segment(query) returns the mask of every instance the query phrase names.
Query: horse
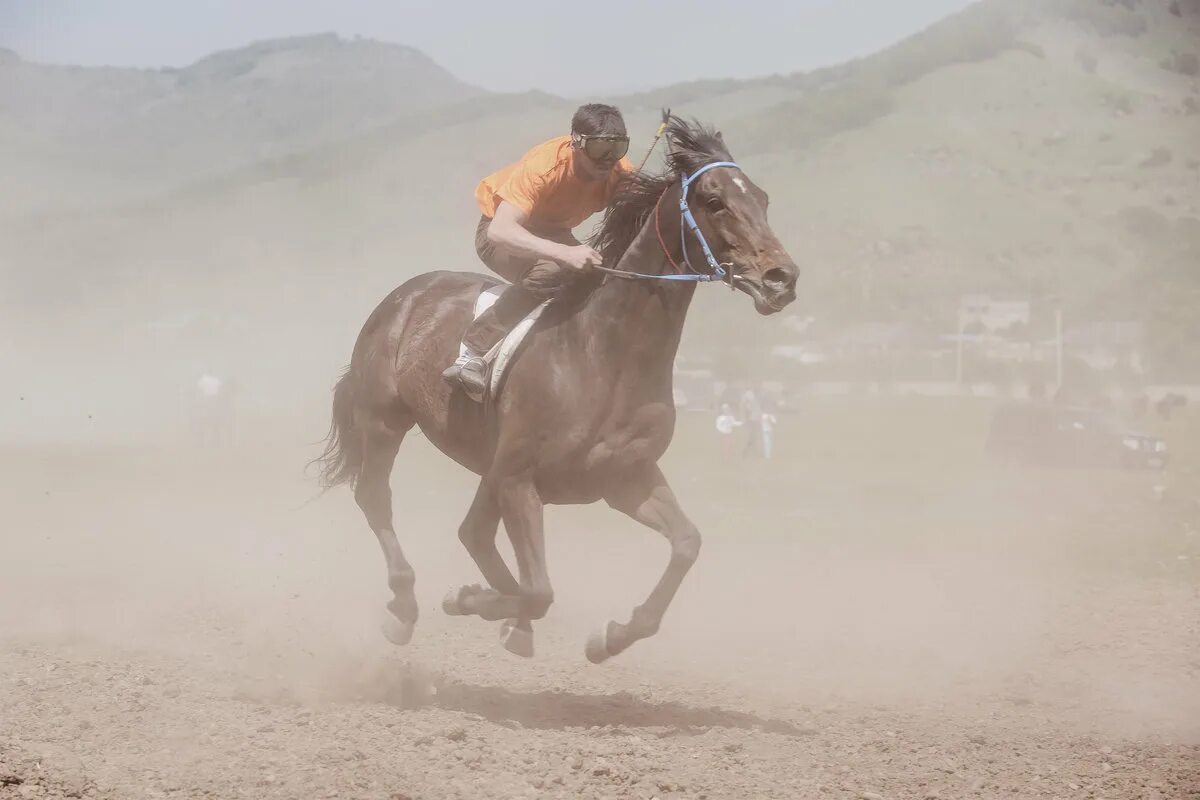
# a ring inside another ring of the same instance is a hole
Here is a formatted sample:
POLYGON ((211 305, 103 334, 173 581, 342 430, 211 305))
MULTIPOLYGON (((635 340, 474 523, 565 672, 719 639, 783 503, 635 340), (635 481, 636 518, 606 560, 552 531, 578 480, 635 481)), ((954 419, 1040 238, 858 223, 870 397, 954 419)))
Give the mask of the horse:
POLYGON ((457 534, 487 582, 453 587, 442 602, 444 612, 501 622, 502 646, 521 657, 533 655, 533 621, 544 617, 555 598, 545 560, 543 513, 546 504, 585 504, 600 501, 663 535, 671 546, 668 563, 658 582, 625 623, 610 621, 586 639, 585 656, 597 664, 657 632, 667 609, 700 550, 701 534, 685 515, 657 463, 671 442, 676 419, 672 385, 673 365, 688 309, 698 282, 722 283, 748 294, 760 315, 777 313, 794 300, 799 270, 767 223, 768 196, 734 163, 719 131, 671 115, 666 124, 666 169, 660 174, 633 173, 624 180, 591 240, 604 264, 572 290, 550 302, 527 335, 505 375, 502 390, 479 404, 442 380, 441 370, 454 359, 480 293, 502 282, 480 273, 437 271, 418 275, 391 292, 372 312, 359 333, 350 363, 333 390, 332 419, 324 451, 317 459, 324 489, 348 483, 384 554, 391 597, 382 633, 397 646, 409 643, 418 617, 414 573, 395 535, 389 479, 401 441, 414 425, 443 453, 481 478, 457 534), (502 520, 519 568, 516 579, 495 546, 502 520))

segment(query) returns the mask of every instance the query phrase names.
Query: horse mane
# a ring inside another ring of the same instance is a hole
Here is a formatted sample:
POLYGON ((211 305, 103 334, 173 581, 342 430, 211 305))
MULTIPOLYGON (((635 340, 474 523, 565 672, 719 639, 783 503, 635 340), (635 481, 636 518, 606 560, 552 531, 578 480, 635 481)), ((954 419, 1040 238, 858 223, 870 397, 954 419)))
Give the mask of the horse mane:
POLYGON ((588 243, 600 253, 605 265, 615 267, 647 220, 664 191, 682 175, 689 175, 706 164, 716 161, 732 161, 731 156, 719 132, 704 126, 696 120, 688 121, 671 114, 665 133, 668 144, 665 170, 657 175, 635 172, 624 177, 607 209, 599 229, 590 236, 588 243))

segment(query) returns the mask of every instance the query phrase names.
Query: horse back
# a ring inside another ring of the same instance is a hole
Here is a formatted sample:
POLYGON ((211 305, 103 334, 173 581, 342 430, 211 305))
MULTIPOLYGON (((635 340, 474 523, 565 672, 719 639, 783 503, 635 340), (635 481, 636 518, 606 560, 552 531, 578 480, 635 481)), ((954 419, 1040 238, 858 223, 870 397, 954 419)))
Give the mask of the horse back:
POLYGON ((436 271, 420 274, 397 287, 378 304, 364 324, 356 341, 350 372, 357 387, 358 413, 399 433, 416 424, 435 445, 452 458, 475 472, 486 471, 493 448, 487 434, 487 422, 483 407, 455 391, 441 378, 441 372, 456 359, 461 338, 472 319, 474 305, 479 292, 500 283, 499 279, 481 273, 436 271))

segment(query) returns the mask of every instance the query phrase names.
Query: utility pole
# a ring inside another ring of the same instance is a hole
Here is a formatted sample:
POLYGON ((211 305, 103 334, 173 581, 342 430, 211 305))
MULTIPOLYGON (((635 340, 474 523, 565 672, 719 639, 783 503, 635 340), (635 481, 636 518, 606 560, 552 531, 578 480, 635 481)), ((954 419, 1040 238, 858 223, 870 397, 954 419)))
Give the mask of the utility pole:
POLYGON ((956 340, 956 376, 955 381, 957 385, 961 386, 963 379, 963 353, 964 345, 963 340, 965 328, 965 316, 960 309, 958 316, 958 324, 956 340))
POLYGON ((1055 308, 1055 329, 1056 351, 1056 393, 1061 389, 1063 382, 1063 315, 1061 303, 1056 301, 1055 308))

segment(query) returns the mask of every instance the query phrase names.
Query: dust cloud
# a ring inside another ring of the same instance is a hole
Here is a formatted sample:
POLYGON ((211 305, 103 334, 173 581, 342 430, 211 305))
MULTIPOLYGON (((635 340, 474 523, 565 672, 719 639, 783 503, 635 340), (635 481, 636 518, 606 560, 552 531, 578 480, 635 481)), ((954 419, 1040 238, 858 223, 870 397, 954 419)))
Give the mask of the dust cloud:
MULTIPOLYGON (((122 182, 39 152, 20 176, 49 200, 34 214, 4 207, 3 395, 0 404, 0 797, 786 797, 887 798, 1026 797, 1184 798, 1200 792, 1200 418, 1194 404, 1165 417, 1134 413, 1131 391, 1115 405, 1170 448, 1165 470, 1017 465, 988 457, 988 429, 996 409, 1010 402, 1007 382, 955 381, 953 358, 936 361, 936 379, 903 383, 887 358, 844 380, 806 380, 778 347, 816 316, 823 331, 859 325, 863 309, 818 305, 836 277, 811 267, 847 229, 813 244, 786 232, 788 213, 811 201, 788 197, 775 155, 751 153, 746 171, 778 198, 772 219, 802 268, 801 299, 786 317, 758 318, 747 297, 703 286, 682 346, 680 423, 662 466, 705 543, 660 632, 600 667, 584 660, 586 635, 609 619, 624 620, 654 585, 669 556, 662 539, 602 506, 547 509, 547 547, 556 603, 536 626, 536 656, 524 661, 502 650, 494 623, 444 616, 439 605, 448 588, 482 579, 455 535, 476 483, 414 431, 402 448, 392 476, 397 535, 416 572, 421 615, 412 644, 396 649, 379 634, 389 593, 382 556, 349 491, 321 493, 307 468, 329 423, 329 392, 371 307, 404 278, 432 268, 473 269, 471 186, 485 164, 561 119, 564 106, 521 108, 519 98, 463 120, 451 114, 285 158, 164 187, 146 170, 122 182), (774 443, 767 459, 738 401, 747 387, 774 402, 774 443), (742 425, 725 441, 714 428, 723 391, 742 425), (404 154, 438 146, 463 158, 419 163, 388 148, 393 137, 404 154), (471 147, 486 130, 489 152, 471 147)), ((775 88, 753 87, 725 98, 695 100, 697 112, 718 121, 725 101, 742 117, 776 107, 775 88)), ((939 297, 917 311, 954 321, 959 300, 939 297)), ((631 104, 631 129, 653 131, 654 112, 631 104)))

